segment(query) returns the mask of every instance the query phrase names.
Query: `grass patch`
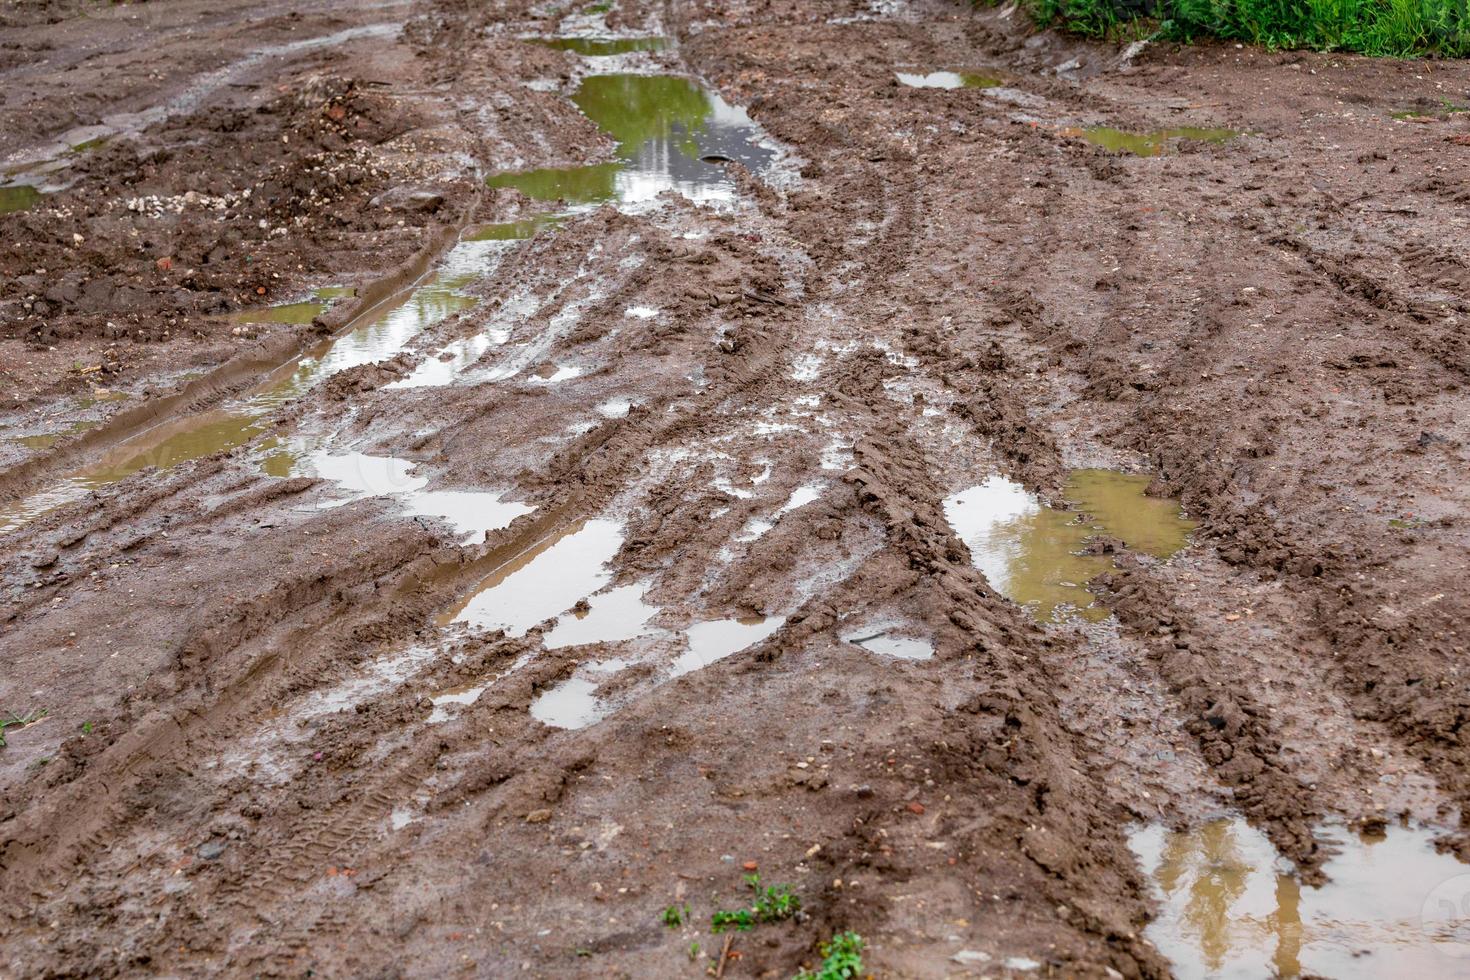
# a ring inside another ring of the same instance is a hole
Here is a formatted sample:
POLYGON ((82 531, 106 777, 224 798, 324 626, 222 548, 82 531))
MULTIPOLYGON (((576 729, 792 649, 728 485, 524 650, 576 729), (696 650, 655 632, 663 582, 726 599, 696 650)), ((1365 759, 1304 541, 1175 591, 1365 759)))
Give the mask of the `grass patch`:
POLYGON ((1470 55, 1470 20, 1466 0, 1020 0, 1023 7, 1040 26, 1059 26, 1084 35, 1120 39, 1144 37, 1187 41, 1206 36, 1261 45, 1270 48, 1303 48, 1324 51, 1340 50, 1379 56, 1407 57, 1425 55, 1460 57, 1470 55))
POLYGON ((830 941, 820 945, 824 959, 816 972, 802 971, 796 975, 795 980, 847 980, 860 976, 863 966, 861 954, 866 943, 856 932, 847 931, 834 935, 830 941))

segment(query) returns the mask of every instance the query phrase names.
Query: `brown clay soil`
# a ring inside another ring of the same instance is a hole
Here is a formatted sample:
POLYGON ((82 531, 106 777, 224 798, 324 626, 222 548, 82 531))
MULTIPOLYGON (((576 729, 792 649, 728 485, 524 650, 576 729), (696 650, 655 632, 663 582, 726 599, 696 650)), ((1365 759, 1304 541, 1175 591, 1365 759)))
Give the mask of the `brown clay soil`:
MULTIPOLYGON (((884 976, 948 976, 959 948, 1030 958, 1059 976, 1167 976, 1171 966, 1142 935, 1154 907, 1126 840, 1129 826, 1238 811, 1315 881, 1325 857, 1311 830, 1327 817, 1369 827, 1409 815, 1443 829, 1442 846, 1470 855, 1470 678, 1465 677, 1470 343, 1470 115, 1395 120, 1398 110, 1465 99, 1470 65, 1263 52, 1225 44, 1122 52, 1023 29, 1017 17, 938 0, 618 0, 605 29, 673 37, 656 68, 702 79, 786 148, 784 181, 743 174, 736 208, 707 208, 671 194, 636 214, 604 206, 541 231, 468 287, 481 303, 436 325, 387 364, 350 370, 280 408, 274 436, 331 433, 337 448, 412 461, 435 489, 493 489, 536 510, 476 541, 376 496, 343 504, 326 481, 263 474, 252 446, 134 475, 0 535, 0 711, 47 710, 0 749, 0 974, 11 976, 694 976, 713 966, 723 940, 663 927, 661 909, 688 902, 697 918, 742 900, 744 866, 801 893, 803 918, 736 935, 724 976, 790 976, 837 929, 868 937, 867 969, 884 976), (943 498, 1001 472, 1053 500, 1077 465, 1145 471, 1200 524, 1191 546, 1167 563, 1125 553, 1094 586, 1118 615, 1106 628, 1042 627, 992 590, 945 519, 943 498), (608 715, 579 730, 546 726, 528 711, 538 694, 621 651, 615 643, 542 649, 547 623, 520 636, 441 623, 499 564, 589 519, 622 524, 612 582, 642 584, 667 637, 701 620, 782 615, 782 627, 747 650, 670 680, 670 644, 595 677, 608 715), (478 366, 519 356, 521 373, 421 389, 388 384, 493 321, 510 333, 478 366), (1118 155, 1078 137, 1094 124, 1141 131, 1190 124, 1243 131, 1225 144, 1183 141, 1162 157, 1118 155), (895 661, 841 640, 863 624, 892 620, 933 642, 932 660, 895 661), (899 87, 894 69, 992 72, 1002 89, 899 87), (741 531, 809 484, 819 495, 756 538, 741 531), (434 696, 482 684, 483 694, 435 715, 434 696), (554 384, 532 372, 553 364, 582 371, 554 384)), ((567 28, 552 3, 141 3, 7 3, 0 11, 0 160, 29 166, 67 134, 121 114, 129 124, 52 175, 60 189, 0 224, 0 433, 62 436, 48 447, 4 438, 0 493, 12 502, 46 488, 141 428, 217 406, 434 256, 466 222, 509 220, 533 206, 513 192, 483 189, 484 173, 605 159, 611 148, 564 96, 585 64, 520 38, 567 28), (238 326, 233 310, 294 299, 323 284, 363 290, 314 324, 238 326)))

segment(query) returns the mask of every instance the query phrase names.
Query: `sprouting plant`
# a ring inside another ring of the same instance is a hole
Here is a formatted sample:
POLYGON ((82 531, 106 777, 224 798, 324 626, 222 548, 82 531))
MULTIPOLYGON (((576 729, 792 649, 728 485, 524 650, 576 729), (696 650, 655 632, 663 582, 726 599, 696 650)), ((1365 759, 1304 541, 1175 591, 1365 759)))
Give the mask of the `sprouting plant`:
POLYGON ((721 933, 731 928, 741 931, 747 931, 753 928, 755 919, 750 909, 741 909, 737 910, 716 910, 711 917, 711 931, 717 934, 721 933))
POLYGON ((795 916, 801 909, 800 899, 792 890, 790 884, 765 888, 764 892, 759 892, 752 910, 759 922, 773 922, 785 920, 795 916))
POLYGON ((691 943, 688 950, 688 955, 691 962, 695 961, 699 958, 701 950, 700 945, 697 941, 691 943))
POLYGON ((660 917, 663 924, 671 928, 677 928, 690 918, 690 912, 687 905, 682 907, 675 905, 670 905, 663 910, 660 917))
POLYGON ((12 713, 7 717, 0 717, 0 747, 4 747, 6 743, 4 731, 8 727, 20 728, 38 721, 47 715, 45 708, 22 715, 12 713))
POLYGON ((833 936, 831 940, 821 944, 820 949, 824 959, 816 972, 802 971, 796 975, 795 980, 850 980, 859 976, 863 968, 861 953, 866 943, 856 932, 846 931, 833 936))
POLYGON ((82 733, 85 735, 90 735, 94 727, 92 722, 88 721, 83 723, 82 728, 82 733))
POLYGON ((745 932, 758 923, 768 923, 782 921, 793 917, 801 910, 801 902, 789 884, 761 888, 759 874, 744 875, 745 883, 756 892, 752 906, 745 909, 716 911, 712 916, 712 931, 719 933, 731 927, 745 932))

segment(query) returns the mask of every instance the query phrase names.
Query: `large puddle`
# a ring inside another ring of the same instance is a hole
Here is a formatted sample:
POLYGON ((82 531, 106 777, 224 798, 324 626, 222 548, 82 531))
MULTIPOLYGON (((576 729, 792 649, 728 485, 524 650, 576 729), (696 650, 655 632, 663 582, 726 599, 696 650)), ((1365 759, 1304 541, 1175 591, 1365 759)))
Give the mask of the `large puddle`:
POLYGON ((1383 835, 1352 834, 1337 826, 1318 833, 1334 841, 1341 850, 1323 869, 1331 881, 1321 888, 1302 887, 1264 835, 1238 818, 1218 820, 1184 832, 1153 825, 1133 833, 1130 843, 1154 885, 1162 911, 1145 933, 1183 978, 1239 978, 1323 976, 1337 978, 1407 978, 1464 977, 1470 970, 1470 868, 1434 851, 1429 831, 1391 825, 1383 835))
POLYGON ((1150 477, 1089 468, 1071 473, 1063 494, 1076 511, 1055 510, 1018 484, 998 476, 944 500, 946 518, 970 550, 974 562, 997 592, 1026 607, 1041 622, 1077 616, 1094 622, 1110 614, 1085 587, 1089 580, 1112 566, 1109 555, 1083 553, 1087 540, 1100 534, 1120 539, 1132 550, 1167 559, 1185 546, 1195 525, 1183 517, 1177 502, 1145 495, 1150 477))
POLYGON ((761 133, 743 109, 735 107, 686 78, 662 75, 610 74, 586 77, 571 100, 617 143, 616 161, 578 167, 541 169, 492 175, 487 182, 492 187, 517 189, 532 199, 584 205, 613 201, 625 204, 648 202, 670 189, 696 202, 726 202, 734 200, 736 190, 722 163, 736 160, 752 170, 764 169, 774 157, 774 151, 760 142, 761 133))
POLYGON ((1201 141, 1216 144, 1222 144, 1240 135, 1238 131, 1219 128, 1181 127, 1145 132, 1134 132, 1101 126, 1075 130, 1066 130, 1068 135, 1080 136, 1089 142, 1114 152, 1145 156, 1161 156, 1171 144, 1181 140, 1201 141))
MULTIPOLYGON (((0 532, 14 528, 40 514, 152 466, 166 468, 244 445, 271 428, 271 420, 283 404, 305 393, 321 381, 341 371, 395 356, 421 331, 477 302, 461 289, 493 267, 506 246, 502 241, 461 242, 450 250, 432 278, 379 307, 348 333, 323 343, 275 371, 249 393, 219 409, 184 417, 157 426, 114 448, 96 464, 62 481, 58 486, 0 509, 0 532)), ((290 443, 268 450, 265 470, 274 475, 289 475, 297 471, 299 448, 290 443)))

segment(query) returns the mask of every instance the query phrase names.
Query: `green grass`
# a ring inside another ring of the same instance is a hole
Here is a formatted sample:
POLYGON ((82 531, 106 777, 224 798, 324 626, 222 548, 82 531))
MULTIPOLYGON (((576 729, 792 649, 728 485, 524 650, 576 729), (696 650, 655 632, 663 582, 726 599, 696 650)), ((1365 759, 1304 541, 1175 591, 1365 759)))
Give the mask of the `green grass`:
POLYGON ((1470 15, 1466 0, 1021 0, 1037 24, 1059 26, 1087 36, 1187 40, 1207 36, 1262 45, 1269 48, 1303 48, 1326 51, 1343 50, 1371 55, 1406 57, 1428 55, 1459 57, 1470 55, 1470 15))
POLYGON ((853 931, 835 934, 830 941, 822 944, 821 949, 824 959, 817 972, 803 971, 797 974, 795 980, 847 980, 860 976, 863 967, 861 954, 865 944, 864 940, 853 931))
POLYGON ((5 729, 9 727, 20 728, 33 723, 46 716, 47 711, 43 709, 38 711, 33 711, 23 715, 17 715, 12 713, 7 717, 0 717, 0 747, 7 745, 5 737, 5 729))

